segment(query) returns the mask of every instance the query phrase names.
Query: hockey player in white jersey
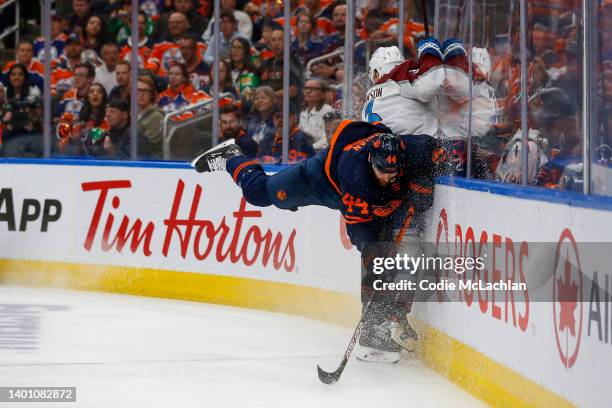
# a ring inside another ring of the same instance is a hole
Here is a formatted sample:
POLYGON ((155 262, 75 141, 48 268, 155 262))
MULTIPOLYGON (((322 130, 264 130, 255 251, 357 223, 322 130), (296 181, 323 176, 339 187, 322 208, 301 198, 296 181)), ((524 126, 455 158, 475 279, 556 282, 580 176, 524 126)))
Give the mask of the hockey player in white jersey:
POLYGON ((435 137, 438 131, 437 97, 442 89, 445 76, 442 50, 438 41, 432 37, 418 42, 418 62, 410 61, 404 61, 399 49, 395 46, 378 48, 374 53, 369 63, 369 75, 374 85, 368 90, 362 112, 362 119, 371 123, 382 122, 397 134, 424 134, 435 137))
MULTIPOLYGON (((374 53, 370 61, 370 78, 374 84, 368 91, 362 112, 362 119, 371 122, 380 121, 397 133, 402 134, 426 134, 446 141, 445 148, 450 172, 464 176, 466 155, 465 150, 465 141, 468 131, 469 68, 467 55, 462 42, 452 39, 447 39, 441 47, 435 38, 429 38, 418 43, 418 63, 411 61, 404 61, 397 47, 380 47, 374 53)), ((493 92, 477 63, 485 65, 486 59, 480 49, 474 49, 475 63, 473 72, 472 101, 472 134, 477 137, 484 136, 494 123, 497 111, 493 92)))
POLYGON ((490 58, 485 48, 472 48, 472 85, 471 104, 472 108, 470 125, 469 101, 470 97, 469 90, 469 66, 466 50, 460 42, 456 42, 451 46, 445 46, 444 58, 445 64, 445 79, 443 89, 438 98, 439 132, 438 137, 443 141, 442 145, 447 153, 447 173, 462 176, 466 176, 467 146, 467 137, 469 129, 472 135, 473 167, 474 174, 483 176, 487 169, 480 157, 487 156, 487 152, 479 147, 479 140, 486 135, 496 122, 498 114, 494 89, 489 85, 487 76, 490 69, 490 58))

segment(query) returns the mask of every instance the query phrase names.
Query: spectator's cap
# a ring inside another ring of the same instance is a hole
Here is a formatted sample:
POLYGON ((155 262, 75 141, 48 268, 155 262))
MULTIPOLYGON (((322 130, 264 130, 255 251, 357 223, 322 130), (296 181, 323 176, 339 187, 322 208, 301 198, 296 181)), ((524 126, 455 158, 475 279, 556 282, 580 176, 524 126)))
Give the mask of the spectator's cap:
POLYGON ((534 100, 537 96, 541 99, 540 110, 534 113, 534 120, 540 125, 556 120, 566 118, 570 118, 576 115, 577 109, 575 104, 566 92, 559 88, 546 88, 533 97, 534 100))
POLYGON ((130 108, 129 104, 128 102, 121 99, 113 99, 108 102, 107 107, 108 108, 113 108, 119 110, 123 112, 128 112, 129 114, 130 108))
POLYGON ((342 116, 338 111, 334 110, 327 113, 323 116, 323 120, 326 122, 329 122, 334 120, 338 120, 342 118, 342 116))
POLYGON ((79 34, 72 32, 74 33, 70 33, 66 40, 66 44, 68 44, 76 42, 82 44, 83 44, 83 42, 82 38, 79 34))

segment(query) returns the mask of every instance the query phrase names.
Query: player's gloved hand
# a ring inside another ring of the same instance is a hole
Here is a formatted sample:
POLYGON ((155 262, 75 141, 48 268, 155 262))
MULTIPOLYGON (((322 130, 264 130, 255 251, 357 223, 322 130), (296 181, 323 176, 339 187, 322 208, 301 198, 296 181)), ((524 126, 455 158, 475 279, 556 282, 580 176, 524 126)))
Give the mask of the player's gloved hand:
POLYGON ((433 56, 441 59, 443 58, 442 47, 437 39, 433 38, 434 37, 431 37, 421 40, 417 43, 417 55, 419 60, 426 55, 433 55, 433 56))
POLYGON ((443 43, 442 48, 443 57, 444 61, 454 57, 464 55, 462 56, 467 56, 466 51, 464 45, 460 40, 449 38, 443 43))

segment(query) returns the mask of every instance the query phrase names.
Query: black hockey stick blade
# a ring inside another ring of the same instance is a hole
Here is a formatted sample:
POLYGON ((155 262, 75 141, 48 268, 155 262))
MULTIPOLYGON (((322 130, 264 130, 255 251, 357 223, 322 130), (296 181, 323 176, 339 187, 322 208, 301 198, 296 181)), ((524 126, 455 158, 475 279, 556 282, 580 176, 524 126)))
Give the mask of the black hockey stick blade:
POLYGON ((330 373, 325 371, 318 365, 317 364, 318 376, 319 378, 322 383, 330 385, 336 383, 339 379, 346 364, 341 364, 341 366, 335 371, 330 373))

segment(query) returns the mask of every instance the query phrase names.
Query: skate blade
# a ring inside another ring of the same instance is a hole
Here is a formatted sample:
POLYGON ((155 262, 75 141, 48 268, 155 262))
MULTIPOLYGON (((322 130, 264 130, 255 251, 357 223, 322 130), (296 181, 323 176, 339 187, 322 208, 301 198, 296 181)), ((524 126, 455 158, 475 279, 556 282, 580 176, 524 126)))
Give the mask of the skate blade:
POLYGON ((400 352, 382 352, 378 350, 368 347, 360 346, 355 355, 357 360, 364 362, 371 363, 396 364, 400 359, 400 352))

